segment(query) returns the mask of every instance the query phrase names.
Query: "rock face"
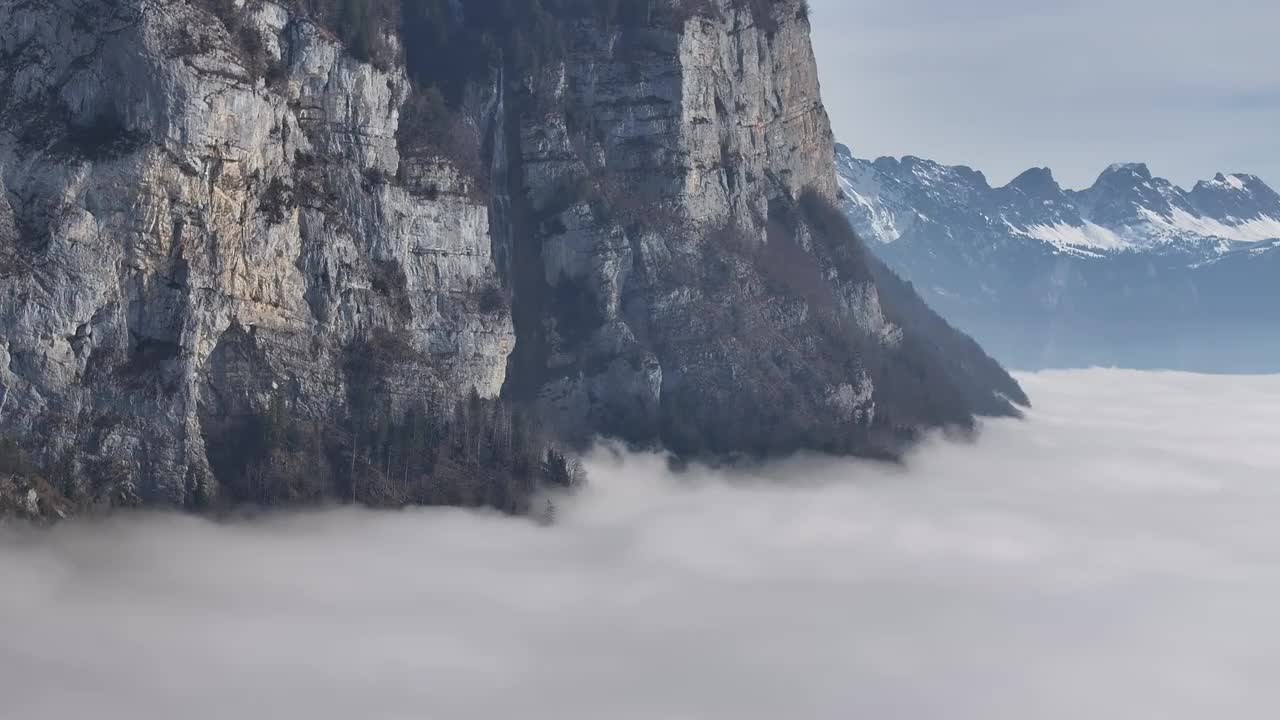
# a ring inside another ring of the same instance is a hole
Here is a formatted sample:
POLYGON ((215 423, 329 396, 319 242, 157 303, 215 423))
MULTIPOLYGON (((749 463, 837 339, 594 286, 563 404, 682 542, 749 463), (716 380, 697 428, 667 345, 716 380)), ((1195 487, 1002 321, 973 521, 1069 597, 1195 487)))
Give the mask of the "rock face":
POLYGON ((800 0, 750 4, 726 0, 618 29, 583 18, 565 18, 567 53, 530 71, 509 63, 468 87, 471 124, 492 171, 479 178, 432 154, 403 153, 397 141, 411 89, 404 67, 357 62, 329 32, 282 4, 252 0, 235 5, 238 33, 195 0, 51 0, 0 5, 0 380, 8 397, 0 409, 0 426, 47 463, 60 459, 111 492, 113 501, 188 505, 219 490, 209 457, 229 426, 283 398, 291 416, 316 420, 349 413, 355 395, 372 392, 394 408, 422 398, 445 403, 474 389, 529 404, 566 439, 605 433, 694 453, 773 452, 804 447, 879 454, 917 428, 970 421, 973 410, 1010 412, 1021 391, 983 354, 952 357, 937 349, 959 337, 943 324, 925 339, 881 303, 871 260, 829 211, 836 197, 831 138, 800 0), (964 364, 984 367, 988 381, 961 388, 964 364))
MULTIPOLYGON (((726 8, 718 20, 699 19, 680 25, 607 32, 589 23, 574 27, 569 60, 534 79, 529 88, 533 107, 519 119, 521 192, 534 219, 522 239, 532 251, 521 271, 539 275, 517 283, 517 301, 531 300, 543 308, 524 335, 538 336, 514 358, 515 378, 532 390, 549 416, 569 432, 614 431, 642 439, 660 434, 664 403, 686 386, 701 394, 740 352, 708 341, 728 329, 708 326, 729 309, 750 310, 761 298, 745 275, 720 288, 708 287, 704 265, 728 253, 708 246, 707 236, 726 229, 755 245, 765 240, 771 201, 798 197, 807 189, 833 198, 834 178, 825 163, 833 139, 821 101, 806 23, 795 17, 795 3, 779 3, 778 15, 787 19, 768 31, 748 9, 726 8), (586 184, 592 192, 564 191, 586 184), (545 106, 567 110, 539 112, 545 106)), ((873 292, 867 310, 880 322, 873 292)), ((726 267, 728 274, 746 274, 747 268, 726 267)), ((802 323, 802 310, 787 322, 802 323)))
POLYGON ((977 337, 1003 361, 1022 368, 1102 365, 1218 372, 1273 372, 1280 369, 1280 289, 1273 275, 1280 232, 1280 196, 1254 175, 1220 175, 1184 191, 1140 164, 1118 164, 1106 169, 1092 187, 1077 192, 1060 188, 1047 168, 1030 169, 1004 187, 992 188, 981 173, 917 158, 861 160, 842 146, 837 153, 837 167, 850 221, 889 265, 918 285, 931 305, 977 337))
POLYGON ((402 71, 383 72, 354 60, 317 26, 291 18, 279 5, 262 4, 251 18, 286 73, 270 87, 252 74, 225 28, 209 13, 183 2, 58 0, 0 5, 0 76, 4 133, 0 138, 0 172, 5 190, 0 225, 17 236, 0 285, 0 380, 10 393, 2 421, 9 430, 30 429, 53 447, 78 450, 87 472, 112 474, 135 485, 143 500, 180 504, 212 477, 206 460, 205 423, 263 406, 273 392, 287 387, 301 414, 335 413, 346 401, 347 355, 368 353, 374 329, 385 329, 407 340, 413 351, 390 390, 414 394, 477 387, 484 395, 499 393, 514 337, 507 307, 480 309, 482 292, 501 283, 490 253, 488 205, 449 166, 400 158, 395 137, 407 83, 402 71), (436 187, 429 199, 408 183, 389 182, 399 174, 436 187))

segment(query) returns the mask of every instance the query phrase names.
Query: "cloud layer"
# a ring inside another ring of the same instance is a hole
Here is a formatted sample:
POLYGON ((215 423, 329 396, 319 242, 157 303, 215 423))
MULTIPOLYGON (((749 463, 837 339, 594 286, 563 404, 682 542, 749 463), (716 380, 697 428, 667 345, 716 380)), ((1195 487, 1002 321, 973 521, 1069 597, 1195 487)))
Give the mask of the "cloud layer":
POLYGON ((704 470, 673 478, 660 458, 599 453, 591 460, 592 487, 573 501, 560 499, 555 528, 460 511, 312 513, 228 526, 172 516, 131 517, 35 534, 7 531, 0 538, 0 712, 12 719, 339 718, 779 718, 1018 719, 1263 717, 1280 708, 1280 638, 1275 632, 1280 596, 1280 379, 1084 371, 1024 376, 1037 408, 1028 422, 992 422, 975 445, 931 442, 902 468, 811 458, 769 466, 749 476, 704 470))
POLYGON ((1280 44, 1272 40, 1280 19, 1280 4, 1263 0, 1064 0, 1057 2, 910 0, 812 0, 815 41, 826 101, 839 137, 860 156, 913 154, 986 171, 993 182, 1001 185, 1031 166, 1049 165, 1067 186, 1086 187, 1112 162, 1148 161, 1154 172, 1186 185, 1220 172, 1250 172, 1280 184, 1280 79, 1280 44))

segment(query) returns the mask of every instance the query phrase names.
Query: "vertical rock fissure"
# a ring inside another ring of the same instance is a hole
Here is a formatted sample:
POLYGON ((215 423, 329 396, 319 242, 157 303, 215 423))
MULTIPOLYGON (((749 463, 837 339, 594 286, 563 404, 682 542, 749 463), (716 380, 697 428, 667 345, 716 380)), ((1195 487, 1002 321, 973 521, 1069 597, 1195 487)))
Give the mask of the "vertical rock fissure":
POLYGON ((494 127, 499 138, 494 144, 495 162, 504 174, 494 177, 494 186, 504 198, 504 216, 492 219, 501 226, 510 250, 506 260, 505 276, 512 300, 512 320, 516 339, 513 351, 509 357, 503 396, 517 402, 530 402, 536 397, 546 365, 547 346, 543 318, 548 290, 543 273, 542 238, 534 222, 533 211, 524 190, 524 171, 521 137, 521 123, 528 97, 523 91, 511 92, 505 79, 512 73, 511 61, 503 57, 500 122, 494 127))
POLYGON ((511 209, 511 189, 509 181, 509 169, 510 163, 507 124, 506 99, 507 92, 505 66, 499 68, 493 111, 491 115, 491 184, 493 195, 490 202, 490 219, 491 253, 501 281, 509 290, 512 284, 511 273, 512 228, 511 209))

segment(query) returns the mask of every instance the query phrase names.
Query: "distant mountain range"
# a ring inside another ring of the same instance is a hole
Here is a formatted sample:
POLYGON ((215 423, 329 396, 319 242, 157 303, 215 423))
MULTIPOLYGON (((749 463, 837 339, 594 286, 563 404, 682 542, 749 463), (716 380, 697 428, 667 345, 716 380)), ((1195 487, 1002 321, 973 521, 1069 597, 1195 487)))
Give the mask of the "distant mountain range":
POLYGON ((1280 372, 1280 195, 1259 178, 1245 174, 1219 175, 1185 190, 1155 175, 1143 164, 1117 164, 1106 169, 1090 189, 1064 190, 1046 167, 1028 170, 1003 187, 992 187, 982 173, 964 166, 947 166, 915 157, 860 160, 845 146, 837 146, 837 169, 847 215, 870 248, 913 284, 936 310, 1010 366, 1029 369, 1099 365, 1223 372, 1280 372))

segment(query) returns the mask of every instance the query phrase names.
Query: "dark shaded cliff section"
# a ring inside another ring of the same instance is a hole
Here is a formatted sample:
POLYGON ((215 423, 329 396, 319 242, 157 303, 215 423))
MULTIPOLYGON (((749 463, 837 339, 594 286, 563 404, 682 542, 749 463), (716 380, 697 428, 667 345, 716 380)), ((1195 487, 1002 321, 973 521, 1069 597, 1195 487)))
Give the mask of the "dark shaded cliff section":
POLYGON ((905 281, 878 259, 871 256, 870 263, 890 319, 928 347, 927 353, 940 360, 940 368, 964 394, 966 402, 973 412, 985 416, 1006 416, 1016 413, 1015 406, 1030 407, 1030 399, 1019 385, 997 361, 988 355, 975 340, 952 326, 926 304, 910 282, 905 281))
MULTIPOLYGON (((612 123, 660 116, 689 98, 662 95, 660 83, 647 97, 628 96, 611 85, 634 77, 637 68, 662 67, 664 49, 681 43, 661 21, 644 26, 643 43, 625 26, 613 31, 608 20, 566 21, 557 42, 570 72, 544 85, 537 70, 509 61, 506 76, 518 78, 507 99, 508 171, 514 206, 512 284, 515 289, 517 345, 509 367, 507 394, 531 403, 560 436, 583 443, 602 434, 694 458, 769 457, 805 450, 894 458, 926 428, 971 426, 975 415, 1016 415, 1027 399, 1015 381, 973 342, 930 311, 912 290, 890 274, 878 288, 884 270, 867 252, 828 193, 780 177, 790 169, 755 171, 737 154, 732 126, 751 121, 742 102, 716 96, 714 122, 724 124, 717 175, 726 192, 757 200, 762 208, 718 218, 696 217, 689 200, 661 181, 683 157, 652 136, 612 123), (591 268, 565 267, 564 249, 590 256, 591 268), (553 188, 532 185, 530 167, 555 174, 553 188), (546 128, 563 127, 570 138, 557 148, 546 128), (598 38, 617 34, 605 50, 598 38), (642 111, 618 112, 620 103, 642 111)), ((770 53, 787 41, 786 25, 808 27, 803 2, 754 3, 736 33, 756 32, 770 53)), ((829 142, 813 151, 826 157, 832 150, 829 142)))

